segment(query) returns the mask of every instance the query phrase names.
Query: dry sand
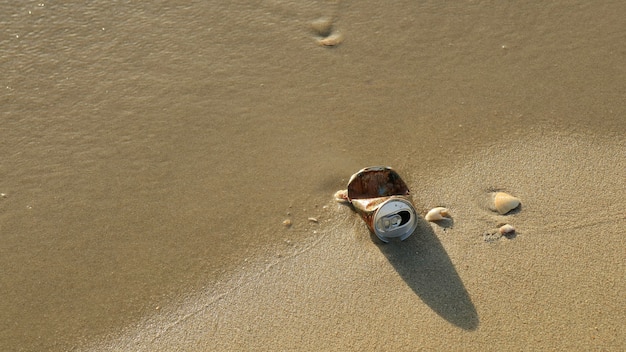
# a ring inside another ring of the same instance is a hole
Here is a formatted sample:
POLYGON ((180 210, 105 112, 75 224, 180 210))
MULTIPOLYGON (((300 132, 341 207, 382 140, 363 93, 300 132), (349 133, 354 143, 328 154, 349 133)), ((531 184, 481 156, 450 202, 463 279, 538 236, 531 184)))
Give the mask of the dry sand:
POLYGON ((399 170, 407 178, 422 216, 429 207, 442 205, 451 209, 454 224, 447 228, 423 221, 409 240, 383 245, 373 240, 357 215, 345 206, 330 202, 314 236, 305 243, 286 243, 279 253, 252 260, 212 288, 194 294, 174 305, 160 308, 155 314, 117 336, 91 348, 119 351, 300 350, 622 350, 626 347, 626 317, 624 232, 625 216, 626 145, 623 139, 610 140, 583 135, 541 134, 536 131, 519 140, 503 142, 475 152, 458 168, 443 170, 410 164, 399 170), (498 215, 487 208, 491 190, 505 190, 521 198, 523 206, 509 215, 498 215), (511 238, 485 237, 501 223, 511 223, 519 231, 511 238))

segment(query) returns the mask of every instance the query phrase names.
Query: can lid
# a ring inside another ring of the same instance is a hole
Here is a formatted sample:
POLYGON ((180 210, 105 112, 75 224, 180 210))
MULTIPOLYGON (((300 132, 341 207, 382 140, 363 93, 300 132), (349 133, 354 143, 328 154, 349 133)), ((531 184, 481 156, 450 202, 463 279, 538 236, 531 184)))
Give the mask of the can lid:
POLYGON ((405 240, 414 232, 417 227, 417 213, 409 201, 399 197, 392 197, 380 205, 374 217, 374 232, 379 239, 384 242, 388 242, 390 238, 400 238, 400 240, 405 240))

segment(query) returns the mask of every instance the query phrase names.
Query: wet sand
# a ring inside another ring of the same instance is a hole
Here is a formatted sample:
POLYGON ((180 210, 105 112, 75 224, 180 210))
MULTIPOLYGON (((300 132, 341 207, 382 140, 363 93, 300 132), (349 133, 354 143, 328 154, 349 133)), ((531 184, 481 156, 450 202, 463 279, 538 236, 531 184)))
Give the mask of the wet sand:
POLYGON ((1 87, 0 192, 0 348, 4 350, 215 350, 238 349, 283 350, 356 349, 624 349, 624 225, 626 105, 624 5, 559 2, 540 4, 401 2, 383 6, 376 2, 208 2, 178 6, 165 1, 145 4, 0 4, 0 18, 6 29, 0 40, 3 75, 1 87), (395 167, 411 187, 420 213, 440 204, 451 208, 455 226, 445 229, 424 222, 408 241, 384 246, 374 242, 354 212, 330 200, 355 171, 374 164, 395 167), (485 204, 489 192, 501 188, 523 199, 521 211, 505 217, 490 212, 485 204), (337 47, 322 47, 312 22, 329 17, 333 33, 342 33, 337 47), (505 220, 520 231, 513 239, 484 236, 505 220), (286 218, 294 223, 289 229, 281 224, 286 218))

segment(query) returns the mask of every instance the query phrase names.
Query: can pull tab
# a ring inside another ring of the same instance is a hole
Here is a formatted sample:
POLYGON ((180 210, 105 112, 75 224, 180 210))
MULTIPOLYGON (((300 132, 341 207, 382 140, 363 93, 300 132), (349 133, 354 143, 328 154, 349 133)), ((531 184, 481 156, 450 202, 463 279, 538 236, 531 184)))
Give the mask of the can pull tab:
POLYGON ((379 219, 379 223, 385 232, 391 231, 405 224, 409 221, 411 216, 408 211, 400 211, 400 212, 387 215, 379 219))

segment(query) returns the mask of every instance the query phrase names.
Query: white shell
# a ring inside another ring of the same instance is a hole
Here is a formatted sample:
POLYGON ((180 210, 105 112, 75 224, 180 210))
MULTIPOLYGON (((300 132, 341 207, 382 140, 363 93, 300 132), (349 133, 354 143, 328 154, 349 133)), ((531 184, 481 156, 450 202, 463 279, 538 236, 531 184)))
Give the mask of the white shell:
POLYGON ((350 202, 348 198, 348 191, 346 190, 340 190, 336 192, 335 191, 334 197, 335 201, 339 202, 340 203, 348 203, 350 202))
POLYGON ((445 219, 450 217, 449 209, 442 207, 436 207, 432 209, 424 216, 425 220, 430 221, 436 221, 445 219))
POLYGON ((516 208, 520 205, 520 199, 513 196, 503 192, 496 192, 493 196, 493 205, 495 210, 499 213, 503 215, 516 208))
POLYGON ((505 235, 514 233, 515 232, 515 228, 512 225, 508 224, 504 224, 498 230, 501 235, 505 235))

